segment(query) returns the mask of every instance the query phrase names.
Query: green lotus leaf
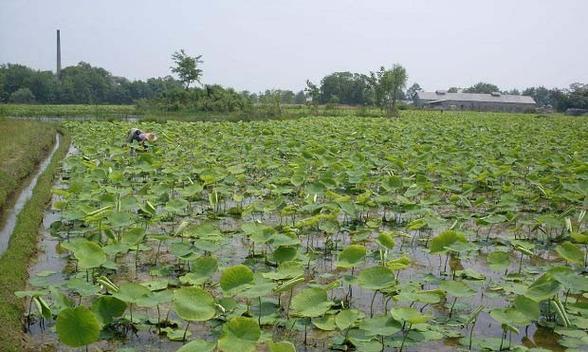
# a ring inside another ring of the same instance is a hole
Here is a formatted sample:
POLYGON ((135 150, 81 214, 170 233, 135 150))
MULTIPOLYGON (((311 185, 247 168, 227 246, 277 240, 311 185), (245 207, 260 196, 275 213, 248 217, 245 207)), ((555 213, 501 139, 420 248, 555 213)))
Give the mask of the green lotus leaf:
POLYGON ((165 206, 165 208, 168 212, 176 214, 180 214, 184 212, 187 207, 188 207, 189 203, 187 200, 180 198, 174 198, 169 201, 165 206))
POLYGON ((362 312, 356 309, 347 309, 339 312, 335 318, 336 325, 340 330, 344 330, 349 328, 353 326, 357 320, 363 316, 362 312))
POLYGON ((191 272, 179 278, 182 283, 188 283, 192 285, 200 285, 209 280, 212 276, 218 269, 218 263, 216 257, 210 256, 202 256, 191 262, 191 272))
POLYGON ((71 347, 79 347, 88 345, 98 340, 101 329, 97 318, 89 309, 83 306, 79 306, 75 308, 65 308, 59 313, 56 322, 56 331, 60 341, 65 344, 71 347))
POLYGON ((304 274, 304 268, 302 264, 298 262, 291 262, 287 262, 281 263, 278 267, 276 271, 263 274, 263 277, 274 280, 282 280, 291 279, 299 276, 304 274))
POLYGON ((112 322, 114 318, 122 316, 126 310, 128 304, 114 297, 110 296, 101 296, 94 301, 91 309, 94 314, 99 321, 104 325, 108 324, 112 322))
POLYGON ((514 301, 514 308, 523 314, 530 320, 538 320, 541 313, 539 304, 535 301, 523 295, 518 295, 514 301))
POLYGON ((124 283, 120 285, 118 292, 113 293, 113 297, 114 297, 124 302, 132 304, 137 304, 148 298, 151 294, 151 291, 149 289, 142 285, 134 283, 124 283))
POLYGON ((565 266, 552 267, 548 272, 552 277, 563 285, 565 289, 570 289, 575 292, 588 291, 588 278, 584 275, 579 275, 573 270, 569 267, 565 266))
POLYGON ((234 352, 236 348, 241 352, 254 352, 256 349, 256 345, 261 335, 261 329, 254 319, 243 317, 235 317, 224 324, 222 334, 218 342, 218 346, 221 351, 228 352, 234 352))
POLYGON ((394 271, 402 270, 410 266, 411 260, 408 256, 404 255, 404 256, 391 260, 385 263, 387 268, 394 271))
POLYGON ((144 240, 146 234, 144 229, 142 228, 132 228, 128 230, 124 232, 123 232, 121 240, 122 243, 134 247, 142 243, 144 240))
POLYGON ((453 230, 449 230, 441 233, 430 240, 429 245, 430 253, 434 254, 435 253, 441 253, 446 251, 448 247, 449 247, 457 242, 466 243, 468 242, 464 234, 453 230))
POLYGON ((74 278, 67 281, 66 286, 67 288, 76 292, 81 296, 85 297, 95 295, 100 291, 99 287, 90 283, 85 280, 78 278, 74 278))
POLYGON ((515 325, 526 325, 529 321, 526 315, 516 309, 512 308, 498 308, 490 311, 490 316, 500 323, 501 323, 502 327, 513 332, 518 333, 519 331, 515 325))
POLYGON ((268 344, 269 352, 296 352, 296 349, 294 345, 290 342, 286 341, 281 341, 283 342, 269 342, 268 344))
POLYGON ((328 299, 326 290, 319 288, 307 288, 296 294, 292 299, 291 306, 294 314, 298 316, 312 318, 321 316, 329 310, 333 303, 328 299))
POLYGON ((174 309, 181 318, 187 321, 206 321, 212 319, 216 314, 215 301, 211 294, 204 290, 196 287, 184 287, 174 291, 173 304, 174 309))
POLYGON ((229 294, 234 294, 238 292, 246 289, 253 283, 254 279, 253 271, 248 267, 244 265, 240 264, 238 265, 229 267, 224 270, 221 275, 220 280, 220 285, 223 291, 229 294))
POLYGON ((255 274, 255 278, 254 283, 251 284, 249 288, 248 288, 240 294, 241 297, 248 298, 252 298, 250 299, 266 296, 272 293, 276 285, 274 282, 266 278, 261 274, 255 274))
POLYGON ((445 291, 441 289, 435 289, 433 290, 424 290, 409 292, 411 291, 402 291, 397 297, 398 300, 402 302, 418 302, 430 304, 435 304, 440 302, 446 295, 445 291))
POLYGON ((109 217, 109 220, 112 227, 117 228, 133 225, 133 220, 131 214, 126 212, 112 212, 109 217))
POLYGON ((409 307, 400 307, 391 309, 391 314, 393 318, 397 321, 401 321, 406 322, 410 324, 415 324, 424 323, 428 321, 431 317, 420 313, 417 309, 409 307))
POLYGON ((273 235, 276 233, 275 229, 266 225, 255 222, 249 222, 251 223, 246 223, 241 226, 242 231, 248 236, 256 243, 265 243, 271 240, 273 235))
POLYGON ((298 253, 298 248, 296 247, 280 246, 282 247, 278 247, 273 253, 272 256, 273 258, 278 264, 294 260, 296 257, 298 253))
POLYGON ((361 245, 350 245, 343 250, 339 255, 337 263, 337 267, 346 268, 350 268, 358 265, 362 261, 366 254, 366 248, 361 245))
POLYGON ((319 329, 326 331, 331 331, 336 330, 337 326, 335 322, 335 316, 331 314, 328 314, 323 316, 315 318, 312 319, 312 324, 316 326, 319 329))
POLYGON ((362 287, 368 289, 375 290, 379 290, 393 286, 396 282, 394 274, 391 270, 385 267, 377 266, 362 270, 358 277, 358 284, 362 287))
POLYGON ((378 236, 376 240, 377 243, 381 246, 389 250, 393 249, 395 245, 395 241, 393 236, 391 233, 387 232, 383 232, 378 235, 378 236))
POLYGON ((99 267, 106 262, 107 258, 103 250, 100 245, 95 242, 84 239, 79 238, 72 240, 66 247, 66 243, 62 246, 67 249, 72 251, 75 257, 78 261, 78 267, 83 270, 99 267))
POLYGON ((179 348, 176 352, 213 352, 216 347, 216 343, 215 343, 200 339, 196 339, 196 340, 191 341, 188 343, 179 348))
POLYGON ((568 241, 567 241, 555 247, 555 249, 559 256, 569 262, 579 264, 583 264, 585 255, 581 248, 574 244, 568 241))
POLYGON ((402 330, 402 324, 391 317, 386 315, 384 316, 375 316, 375 317, 362 320, 359 325, 359 328, 365 331, 366 335, 371 336, 390 336, 402 330))
POLYGON ((561 285, 551 274, 545 273, 529 286, 527 290, 524 295, 538 302, 549 299, 559 292, 561 285))
POLYGON ((570 236, 575 241, 582 244, 588 244, 588 233, 586 232, 582 233, 578 232, 572 232, 571 231, 570 236))
POLYGON ((467 297, 475 294, 477 292, 471 288, 463 282, 459 281, 444 280, 440 282, 439 287, 450 295, 456 297, 467 297))
POLYGON ((510 263, 510 253, 502 251, 495 251, 488 254, 486 259, 490 268, 496 271, 503 271, 509 267, 510 263))

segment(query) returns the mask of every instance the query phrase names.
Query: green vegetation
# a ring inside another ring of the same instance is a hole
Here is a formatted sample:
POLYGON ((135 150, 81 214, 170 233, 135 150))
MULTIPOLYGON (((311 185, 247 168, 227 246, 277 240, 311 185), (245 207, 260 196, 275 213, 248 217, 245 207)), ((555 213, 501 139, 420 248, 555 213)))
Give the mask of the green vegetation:
POLYGON ((586 303, 588 279, 585 274, 588 237, 585 219, 588 183, 588 125, 585 119, 559 116, 546 118, 529 115, 402 111, 400 119, 358 118, 352 116, 303 118, 294 120, 235 123, 140 122, 138 128, 158 133, 162 138, 145 150, 123 145, 123 137, 132 125, 124 122, 64 122, 81 154, 69 156, 63 164, 64 188, 54 191, 61 197, 52 206, 60 211, 60 219, 52 224, 51 231, 68 255, 63 273, 40 273, 30 281, 40 305, 27 312, 28 321, 44 320, 49 327, 56 323, 60 341, 71 346, 92 343, 97 333, 92 323, 74 340, 67 328, 81 316, 94 315, 102 332, 100 339, 117 347, 133 347, 132 330, 144 337, 166 339, 185 352, 189 347, 229 351, 237 344, 244 350, 292 350, 292 345, 320 350, 433 350, 448 342, 463 349, 490 350, 565 347, 586 349, 588 334, 586 303), (51 281, 52 275, 65 275, 64 282, 51 281), (117 342, 115 336, 129 337, 117 342))
POLYGON ((5 119, 0 119, 0 167, 0 216, 9 196, 19 189, 23 180, 33 173, 36 165, 43 160, 53 144, 55 140, 56 130, 54 126, 48 123, 42 123, 27 121, 21 121, 5 119))
MULTIPOLYGON (((48 167, 38 180, 32 197, 18 216, 17 224, 12 235, 8 249, 0 258, 0 311, 0 317, 3 327, 0 331, 0 346, 3 351, 22 351, 22 331, 23 317, 26 311, 22 299, 14 295, 14 290, 23 290, 27 287, 28 273, 27 269, 31 259, 36 252, 39 226, 42 220, 44 211, 51 197, 54 177, 62 159, 65 155, 69 146, 69 137, 66 135, 48 167)), ((36 123, 44 128, 48 129, 47 125, 36 123)), ((43 310, 46 316, 51 313, 46 310, 43 310)), ((53 129, 52 140, 56 137, 53 129)), ((41 304, 44 301, 38 300, 41 304)))
POLYGON ((0 104, 0 116, 11 117, 77 117, 102 118, 123 117, 129 115, 136 115, 137 111, 134 105, 36 105, 14 104, 0 104))

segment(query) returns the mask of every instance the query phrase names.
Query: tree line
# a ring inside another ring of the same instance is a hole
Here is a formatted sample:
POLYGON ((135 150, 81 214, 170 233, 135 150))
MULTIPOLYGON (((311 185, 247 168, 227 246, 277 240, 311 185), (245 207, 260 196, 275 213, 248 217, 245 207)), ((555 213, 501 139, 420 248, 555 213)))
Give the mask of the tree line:
MULTIPOLYGON (((296 91, 275 89, 258 92, 240 91, 214 84, 201 84, 203 56, 191 56, 180 50, 172 55, 173 65, 170 69, 176 77, 168 76, 143 80, 131 80, 113 75, 103 68, 93 66, 85 62, 62 69, 58 78, 52 71, 39 71, 23 65, 15 64, 0 65, 0 103, 81 104, 137 104, 162 110, 233 111, 246 111, 259 104, 320 104, 340 104, 356 106, 377 106, 392 114, 397 110, 399 101, 412 101, 422 88, 417 82, 406 89, 407 73, 401 65, 394 65, 390 70, 383 67, 376 71, 367 73, 335 72, 323 77, 318 84, 307 81, 305 90, 296 91)), ((463 89, 450 87, 447 92, 485 93, 500 92, 504 94, 527 95, 533 97, 539 106, 550 106, 559 111, 564 111, 569 108, 588 108, 588 84, 576 83, 565 89, 538 87, 532 87, 522 90, 502 90, 492 83, 481 82, 463 89)))

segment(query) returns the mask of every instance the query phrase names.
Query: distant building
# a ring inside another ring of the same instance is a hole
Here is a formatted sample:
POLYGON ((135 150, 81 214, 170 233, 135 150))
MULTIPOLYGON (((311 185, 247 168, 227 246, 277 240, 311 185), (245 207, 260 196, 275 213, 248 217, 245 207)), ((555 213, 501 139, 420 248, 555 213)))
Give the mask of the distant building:
POLYGON ((433 92, 425 92, 423 91, 417 92, 415 99, 415 106, 434 109, 455 110, 495 111, 520 112, 533 111, 536 107, 536 103, 531 96, 509 95, 498 93, 487 94, 465 93, 460 92, 456 93, 450 93, 440 90, 433 92))

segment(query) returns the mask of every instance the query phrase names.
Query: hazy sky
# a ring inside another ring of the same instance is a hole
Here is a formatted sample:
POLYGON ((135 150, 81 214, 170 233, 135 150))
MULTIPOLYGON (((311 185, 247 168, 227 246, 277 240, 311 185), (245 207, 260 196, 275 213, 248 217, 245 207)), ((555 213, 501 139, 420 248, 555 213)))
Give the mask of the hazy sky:
POLYGON ((588 0, 403 0, 369 0, 357 1, 335 0, 216 0, 212 1, 46 0, 0 0, 0 63, 19 63, 45 70, 55 70, 55 29, 62 30, 62 57, 64 67, 83 61, 105 68, 114 74, 136 79, 168 75, 172 51, 183 48, 191 55, 203 54, 204 82, 257 91, 268 88, 302 89, 307 78, 317 82, 326 74, 336 71, 368 72, 398 62, 407 68, 410 83, 417 81, 426 90, 468 86, 478 81, 490 81, 505 89, 531 86, 564 87, 575 81, 588 82, 588 0))

